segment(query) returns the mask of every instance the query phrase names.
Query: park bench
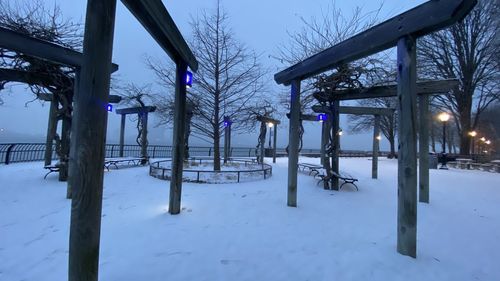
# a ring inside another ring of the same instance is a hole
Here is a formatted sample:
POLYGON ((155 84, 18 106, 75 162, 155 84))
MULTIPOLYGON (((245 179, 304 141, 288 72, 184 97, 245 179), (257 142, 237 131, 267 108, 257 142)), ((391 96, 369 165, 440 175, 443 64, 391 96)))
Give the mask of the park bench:
POLYGON ((350 184, 354 186, 358 192, 359 190, 355 182, 359 180, 344 172, 338 173, 331 171, 331 175, 330 177, 325 174, 323 169, 322 171, 315 175, 315 177, 319 178, 318 185, 322 182, 324 183, 329 181, 332 177, 343 181, 339 188, 340 190, 346 184, 350 184))
POLYGON ((45 174, 44 178, 45 180, 47 176, 51 173, 55 172, 59 172, 61 166, 60 163, 57 163, 53 165, 48 165, 44 166, 44 169, 50 170, 45 174))
POLYGON ((298 163, 298 167, 299 171, 302 167, 302 171, 304 172, 307 170, 309 171, 309 175, 313 174, 314 172, 314 176, 320 174, 320 170, 323 169, 323 166, 314 164, 304 163, 298 163))
POLYGON ((146 161, 147 162, 148 160, 141 157, 129 157, 125 158, 106 158, 104 163, 104 167, 109 171, 110 167, 113 166, 117 169, 119 168, 118 165, 139 166, 140 165, 146 161))

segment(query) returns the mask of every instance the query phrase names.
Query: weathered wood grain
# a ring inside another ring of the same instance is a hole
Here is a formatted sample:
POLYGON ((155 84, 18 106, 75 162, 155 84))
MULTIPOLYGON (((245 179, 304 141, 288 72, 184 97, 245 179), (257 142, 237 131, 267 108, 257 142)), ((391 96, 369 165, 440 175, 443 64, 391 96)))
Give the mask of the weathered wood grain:
POLYGON ((398 207, 397 240, 397 249, 399 253, 416 258, 417 210, 417 151, 416 92, 415 88, 416 82, 416 43, 414 38, 407 36, 399 40, 397 48, 398 74, 398 159, 398 207))

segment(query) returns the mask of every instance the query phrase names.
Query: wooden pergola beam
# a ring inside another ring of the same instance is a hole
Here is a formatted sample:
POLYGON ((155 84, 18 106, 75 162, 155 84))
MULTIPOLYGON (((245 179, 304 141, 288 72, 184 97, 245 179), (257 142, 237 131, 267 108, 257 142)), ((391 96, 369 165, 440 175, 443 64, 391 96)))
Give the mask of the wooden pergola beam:
MULTIPOLYGON (((391 116, 395 113, 395 109, 387 108, 362 107, 352 106, 340 106, 339 108, 339 112, 340 114, 363 115, 376 115, 391 116)), ((328 107, 320 105, 314 105, 313 107, 312 105, 312 110, 317 113, 330 113, 330 109, 328 107)))
POLYGON ((478 0, 436 0, 429 1, 362 32, 298 63, 274 75, 275 81, 279 84, 289 85, 292 80, 303 80, 336 67, 341 64, 347 63, 379 52, 395 46, 400 38, 407 35, 417 38, 441 29, 446 27, 464 18, 472 9, 476 4, 478 0))
MULTIPOLYGON (((334 91, 330 93, 321 93, 319 92, 312 94, 317 98, 321 100, 353 100, 373 98, 393 97, 397 97, 397 84, 391 84, 393 85, 376 86, 363 89, 350 89, 334 91)), ((448 92, 452 89, 458 87, 459 83, 458 79, 448 79, 446 80, 440 80, 418 81, 416 90, 418 95, 431 95, 448 92)))
POLYGON ((261 122, 267 123, 271 123, 275 125, 279 125, 280 123, 280 121, 272 118, 259 115, 259 116, 256 117, 257 120, 261 122))
MULTIPOLYGON (((299 120, 304 121, 317 121, 317 115, 309 114, 302 114, 301 112, 299 119, 299 120)), ((287 113, 286 115, 289 120, 290 118, 290 113, 287 113)))
MULTIPOLYGON (((81 67, 83 63, 83 54, 77 51, 49 42, 26 35, 15 31, 0 27, 0 48, 3 48, 15 51, 44 60, 50 61, 55 63, 73 67, 81 67)), ((111 72, 114 72, 118 70, 118 65, 112 64, 111 72)))
POLYGON ((116 114, 126 115, 131 114, 149 113, 152 112, 156 111, 156 107, 154 106, 147 106, 143 107, 137 107, 120 109, 116 109, 116 114))
MULTIPOLYGON (((37 95, 38 99, 45 101, 52 101, 54 95, 45 93, 41 93, 37 95)), ((109 95, 109 103, 119 103, 122 99, 122 97, 118 95, 109 95)))
POLYGON ((176 25, 161 0, 121 0, 122 2, 150 34, 163 49, 172 59, 175 63, 184 62, 194 71, 197 71, 198 67, 198 62, 182 36, 176 25))

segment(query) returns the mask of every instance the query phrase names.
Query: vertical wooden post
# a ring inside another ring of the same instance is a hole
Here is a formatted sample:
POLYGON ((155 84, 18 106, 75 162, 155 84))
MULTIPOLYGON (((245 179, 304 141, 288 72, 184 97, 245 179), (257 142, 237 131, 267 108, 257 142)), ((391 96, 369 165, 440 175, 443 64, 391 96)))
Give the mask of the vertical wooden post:
POLYGON ((116 0, 88 0, 87 5, 83 49, 83 62, 80 75, 80 80, 78 93, 75 98, 76 107, 75 107, 72 137, 75 141, 75 150, 71 176, 72 197, 69 250, 69 281, 98 281, 100 234, 101 224, 104 162, 107 119, 107 112, 106 107, 109 95, 115 15, 116 9, 116 0))
MULTIPOLYGON (((334 147, 332 159, 331 158, 332 164, 331 162, 332 171, 339 174, 339 170, 340 138, 339 132, 340 130, 340 102, 337 100, 333 102, 332 122, 333 138, 333 145, 334 147)), ((332 186, 332 190, 339 190, 339 180, 336 176, 331 178, 332 186)))
POLYGON ((373 137, 372 158, 372 178, 377 180, 378 176, 378 162, 379 148, 380 140, 378 139, 380 134, 380 115, 375 115, 374 118, 374 126, 373 137))
POLYGON ((120 133, 120 137, 119 156, 122 157, 124 156, 124 134, 125 130, 126 116, 125 114, 121 114, 121 120, 120 133))
MULTIPOLYGON (((258 161, 262 164, 264 163, 265 149, 265 145, 266 133, 264 133, 260 135, 260 145, 261 143, 260 150, 260 161, 258 161)), ((260 131, 263 132, 263 131, 266 132, 267 128, 267 127, 266 123, 262 121, 261 123, 261 127, 260 131)))
MULTIPOLYGON (((73 174, 77 172, 78 167, 76 161, 76 152, 77 148, 76 137, 74 132, 75 122, 75 112, 78 105, 77 102, 73 102, 72 122, 72 126, 70 134, 71 134, 70 141, 70 147, 68 165, 68 174, 67 189, 67 193, 66 198, 71 200, 72 196, 72 185, 73 181, 71 179, 73 174)), ((80 74, 81 70, 79 68, 75 70, 75 75, 73 89, 74 93, 73 94, 73 101, 78 94, 80 82, 80 74)))
MULTIPOLYGON (((143 119, 142 120, 142 125, 141 144, 141 157, 143 158, 140 163, 144 165, 147 161, 148 155, 147 151, 148 145, 147 132, 148 134, 148 113, 149 112, 145 111, 139 114, 139 118, 143 119)), ((184 138, 184 133, 183 136, 184 138)))
POLYGON ((325 146, 328 141, 328 137, 326 129, 326 123, 329 121, 323 121, 322 124, 321 138, 320 157, 320 164, 324 166, 326 155, 326 153, 325 146))
POLYGON ((176 78, 174 122, 173 135, 173 147, 171 179, 170 186, 169 209, 169 213, 173 215, 180 213, 181 207, 182 178, 184 157, 185 139, 186 105, 186 80, 187 66, 185 62, 177 62, 176 69, 176 78))
POLYGON ((398 198, 397 249, 399 253, 416 258, 417 210, 417 156, 416 149, 417 147, 416 126, 416 40, 408 35, 399 39, 397 46, 398 76, 398 130, 399 134, 398 141, 398 198))
POLYGON ((61 141, 61 155, 60 164, 59 177, 59 181, 67 181, 68 177, 69 162, 70 144, 71 122, 71 118, 66 116, 62 118, 61 141))
POLYGON ((229 129, 230 123, 229 125, 229 120, 226 115, 224 118, 224 158, 224 164, 226 164, 228 160, 229 156, 229 139, 230 135, 229 134, 229 129))
POLYGON ((429 203, 429 196, 430 190, 429 181, 429 129, 430 125, 429 104, 429 95, 419 95, 418 99, 419 113, 419 201, 425 203, 429 203))
POLYGON ((48 123, 46 141, 45 153, 44 157, 45 161, 45 166, 47 166, 51 165, 52 160, 53 148, 53 140, 54 140, 57 129, 57 122, 58 124, 57 117, 58 103, 58 99, 56 94, 52 94, 52 99, 50 103, 50 105, 48 123))
POLYGON ((274 126, 273 143, 273 163, 276 163, 276 158, 277 142, 277 128, 278 124, 275 124, 274 126))
POLYGON ((288 150, 289 148, 288 161, 288 190, 287 205, 291 207, 297 207, 297 175, 299 150, 299 138, 300 116, 300 80, 292 80, 291 83, 291 105, 290 116, 289 143, 288 150))
POLYGON ((231 123, 229 124, 228 135, 229 135, 228 140, 228 157, 229 157, 233 156, 231 154, 232 147, 231 149, 231 133, 232 127, 231 129, 232 124, 231 123))

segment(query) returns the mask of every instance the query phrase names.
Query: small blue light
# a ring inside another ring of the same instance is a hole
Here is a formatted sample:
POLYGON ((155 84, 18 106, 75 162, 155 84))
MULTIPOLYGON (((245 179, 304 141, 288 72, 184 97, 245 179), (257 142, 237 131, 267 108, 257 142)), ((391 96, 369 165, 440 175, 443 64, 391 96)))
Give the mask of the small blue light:
POLYGON ((322 122, 326 121, 327 119, 327 114, 319 114, 317 117, 317 121, 322 122))
POLYGON ((106 108, 108 112, 112 112, 113 108, 112 104, 108 104, 106 108))
POLYGON ((223 121, 224 127, 230 127, 232 123, 230 119, 228 118, 230 117, 224 117, 224 123, 223 121))
POLYGON ((189 89, 192 85, 193 77, 193 74, 189 71, 187 71, 186 74, 186 85, 189 89))

